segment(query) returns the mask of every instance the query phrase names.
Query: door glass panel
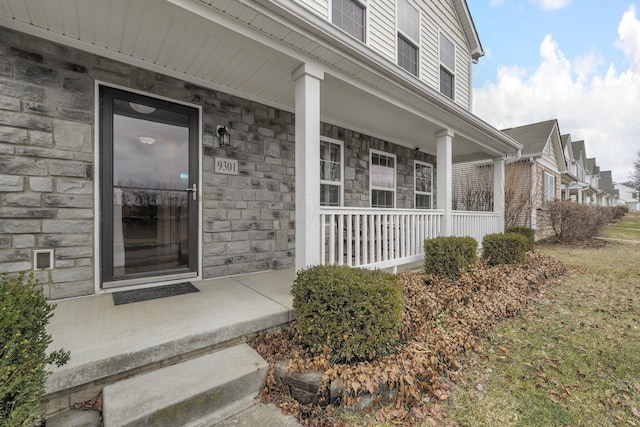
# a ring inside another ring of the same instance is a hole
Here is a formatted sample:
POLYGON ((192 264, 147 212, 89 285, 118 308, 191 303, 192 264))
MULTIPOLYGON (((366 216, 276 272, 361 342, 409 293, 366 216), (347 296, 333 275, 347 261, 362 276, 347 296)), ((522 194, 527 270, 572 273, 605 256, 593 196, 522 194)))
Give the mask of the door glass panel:
POLYGON ((193 140, 190 115, 162 108, 157 103, 148 105, 115 98, 113 102, 111 156, 111 198, 112 210, 111 233, 102 237, 111 240, 112 255, 112 270, 104 276, 109 280, 117 280, 148 276, 188 272, 193 269, 194 262, 190 258, 189 249, 193 247, 192 227, 189 222, 194 220, 195 212, 194 193, 185 191, 195 182, 195 175, 190 181, 190 172, 194 166, 190 160, 190 144, 193 140))

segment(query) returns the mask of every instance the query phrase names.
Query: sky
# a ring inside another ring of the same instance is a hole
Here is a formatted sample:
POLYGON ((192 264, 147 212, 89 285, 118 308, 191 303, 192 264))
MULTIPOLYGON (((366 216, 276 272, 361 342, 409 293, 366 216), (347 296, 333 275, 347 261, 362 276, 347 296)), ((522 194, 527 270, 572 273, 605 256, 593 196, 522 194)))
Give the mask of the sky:
POLYGON ((627 181, 640 148, 640 0, 585 0, 467 0, 485 54, 473 68, 473 113, 499 129, 508 128, 557 118, 561 134, 571 134, 572 141, 585 140, 587 157, 595 157, 600 170, 611 170, 615 182, 627 181))

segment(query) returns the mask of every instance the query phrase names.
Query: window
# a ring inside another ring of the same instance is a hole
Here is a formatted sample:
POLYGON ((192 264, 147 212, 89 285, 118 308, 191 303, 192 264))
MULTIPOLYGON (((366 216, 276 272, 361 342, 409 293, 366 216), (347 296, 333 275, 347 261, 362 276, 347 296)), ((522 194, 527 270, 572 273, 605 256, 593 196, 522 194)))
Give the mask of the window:
POLYGON ((408 0, 398 0, 397 6, 398 44, 398 65, 412 74, 418 77, 419 39, 420 15, 418 9, 411 5, 408 0))
POLYGON ((342 201, 343 176, 342 172, 343 156, 342 142, 333 140, 324 139, 320 141, 320 202, 321 206, 342 206, 342 201))
POLYGON ((543 170, 543 201, 553 201, 556 197, 556 177, 553 175, 543 170))
POLYGON ((365 41, 365 5, 359 0, 332 0, 332 23, 350 35, 363 42, 365 41))
POLYGON ((395 205, 396 173, 396 159, 395 155, 378 152, 372 150, 370 160, 371 206, 375 208, 393 208, 395 205))
POLYGON ((414 175, 415 181, 415 209, 432 209, 432 187, 433 167, 431 164, 415 161, 414 175))
POLYGON ((455 68, 455 45, 441 33, 440 36, 440 92, 450 98, 454 99, 455 88, 454 84, 455 68))

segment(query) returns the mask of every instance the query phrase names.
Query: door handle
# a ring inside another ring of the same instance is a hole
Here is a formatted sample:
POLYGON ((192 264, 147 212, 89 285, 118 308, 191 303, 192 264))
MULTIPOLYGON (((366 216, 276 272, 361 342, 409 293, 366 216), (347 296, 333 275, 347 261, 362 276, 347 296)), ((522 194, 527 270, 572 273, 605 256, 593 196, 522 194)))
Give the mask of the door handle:
POLYGON ((192 193, 193 200, 196 201, 197 199, 197 185, 194 183, 191 188, 186 188, 185 191, 192 193))

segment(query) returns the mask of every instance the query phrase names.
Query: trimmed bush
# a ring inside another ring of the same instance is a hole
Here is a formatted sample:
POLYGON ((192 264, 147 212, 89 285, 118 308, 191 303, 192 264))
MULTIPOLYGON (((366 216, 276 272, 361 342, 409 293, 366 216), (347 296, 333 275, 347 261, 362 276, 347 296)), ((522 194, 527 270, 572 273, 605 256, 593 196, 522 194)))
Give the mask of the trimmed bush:
POLYGON ((377 270, 359 269, 345 266, 323 265, 299 271, 292 287, 293 303, 297 319, 297 325, 303 342, 317 352, 321 352, 328 348, 333 361, 353 361, 372 360, 379 356, 393 351, 397 346, 402 320, 404 305, 402 290, 402 283, 398 276, 377 270))
POLYGON ((485 235, 483 239, 483 258, 488 264, 493 266, 501 264, 523 264, 528 245, 527 237, 519 233, 498 233, 485 235))
POLYGON ((527 251, 533 250, 535 243, 535 230, 529 227, 513 226, 509 226, 505 228, 505 233, 513 233, 522 234, 527 240, 527 251))
POLYGON ((440 276, 452 281, 458 279, 461 271, 468 271, 475 267, 477 259, 477 241, 471 237, 437 237, 437 238, 425 240, 424 244, 425 250, 425 261, 424 268, 426 276, 440 276))
POLYGON ((47 347, 53 340, 46 332, 46 326, 51 318, 54 306, 49 304, 33 279, 33 274, 27 277, 23 273, 18 277, 10 278, 5 273, 0 282, 0 374, 0 426, 25 426, 34 425, 42 418, 41 401, 44 390, 48 364, 63 365, 69 359, 69 354, 61 350, 46 354, 47 347))

